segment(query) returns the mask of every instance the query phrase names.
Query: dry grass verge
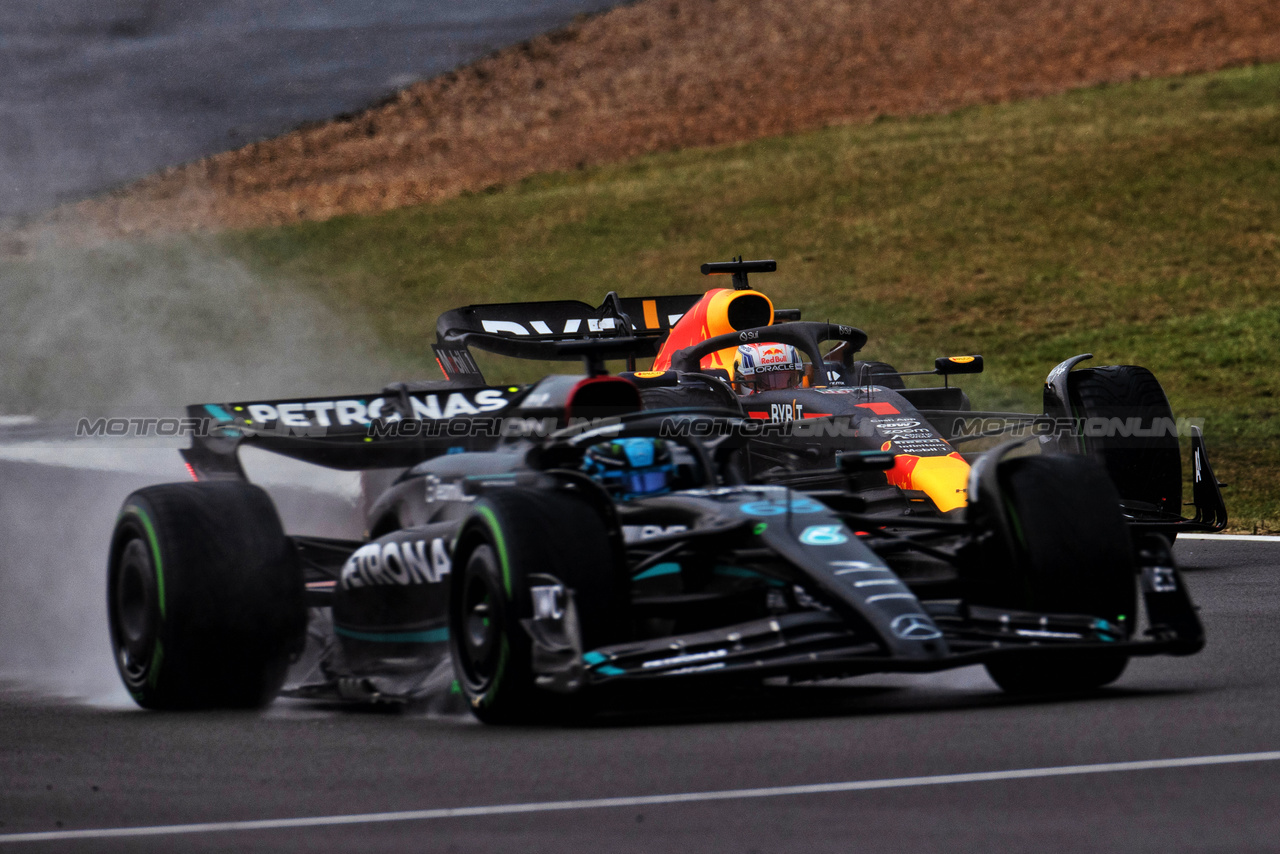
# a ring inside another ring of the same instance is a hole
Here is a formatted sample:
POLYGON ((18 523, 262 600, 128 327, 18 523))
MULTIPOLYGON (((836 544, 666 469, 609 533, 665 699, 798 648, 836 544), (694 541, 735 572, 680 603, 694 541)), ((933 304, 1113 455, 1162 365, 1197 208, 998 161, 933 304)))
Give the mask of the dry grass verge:
POLYGON ((1280 58, 1280 4, 1270 0, 656 0, 641 0, 507 49, 450 74, 413 85, 389 101, 357 114, 174 168, 102 197, 57 212, 60 219, 87 218, 114 234, 281 224, 387 210, 438 200, 547 171, 560 171, 622 160, 642 153, 721 144, 892 115, 935 113, 966 105, 1009 101, 1093 84, 1227 67, 1280 58))

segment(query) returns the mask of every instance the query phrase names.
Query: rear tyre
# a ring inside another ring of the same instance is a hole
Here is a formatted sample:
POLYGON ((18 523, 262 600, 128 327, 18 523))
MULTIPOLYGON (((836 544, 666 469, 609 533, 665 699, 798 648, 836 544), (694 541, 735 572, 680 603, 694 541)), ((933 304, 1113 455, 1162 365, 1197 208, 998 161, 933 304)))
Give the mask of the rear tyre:
POLYGON ((587 499, 576 494, 510 487, 485 495, 461 529, 453 560, 460 573, 453 578, 450 594, 450 646, 459 687, 476 717, 487 723, 506 724, 575 719, 589 709, 586 693, 557 694, 537 686, 533 667, 533 645, 529 634, 520 621, 533 618, 531 586, 547 581, 532 576, 552 576, 573 593, 583 651, 626 639, 629 623, 626 606, 627 580, 606 522, 587 499))
MULTIPOLYGON (((1108 621, 1123 640, 1136 616, 1136 574, 1128 530, 1119 507, 1119 496, 1101 466, 1089 458, 1048 455, 1013 458, 1001 463, 998 478, 1007 526, 1002 526, 1003 547, 988 554, 986 563, 995 567, 971 599, 979 604, 1052 614, 1085 614, 1108 621)), ((1129 656, 1119 653, 1065 649, 1037 650, 1024 656, 1013 654, 986 663, 987 672, 1002 689, 1015 693, 1084 691, 1112 683, 1124 672, 1129 656)))
POLYGON ((283 683, 290 661, 303 647, 306 623, 301 571, 269 496, 258 487, 240 482, 162 484, 134 492, 124 503, 112 538, 107 586, 110 635, 115 661, 124 685, 139 705, 149 709, 256 708, 271 702, 283 683))
POLYGON ((1176 432, 1165 428, 1175 423, 1167 398, 1159 382, 1147 368, 1125 365, 1076 370, 1068 375, 1069 395, 1074 416, 1084 420, 1084 435, 1077 438, 1077 449, 1096 458, 1102 463, 1123 499, 1143 502, 1160 511, 1177 516, 1181 513, 1182 482, 1181 455, 1176 432), (1126 432, 1154 432, 1159 435, 1087 435, 1091 432, 1109 432, 1103 427, 1124 425, 1126 432))
POLYGON ((870 384, 892 389, 905 389, 904 380, 899 376, 895 367, 890 364, 878 361, 864 360, 859 360, 854 362, 849 371, 847 382, 853 385, 861 385, 870 384))

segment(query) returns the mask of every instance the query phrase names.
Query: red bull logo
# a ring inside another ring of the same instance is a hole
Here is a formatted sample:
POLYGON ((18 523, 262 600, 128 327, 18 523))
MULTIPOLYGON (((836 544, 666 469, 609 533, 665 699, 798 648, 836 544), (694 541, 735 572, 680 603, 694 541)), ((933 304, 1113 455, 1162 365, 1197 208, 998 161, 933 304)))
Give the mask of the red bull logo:
POLYGON ((762 364, 773 364, 788 361, 786 352, 784 348, 778 345, 761 345, 761 360, 762 364))

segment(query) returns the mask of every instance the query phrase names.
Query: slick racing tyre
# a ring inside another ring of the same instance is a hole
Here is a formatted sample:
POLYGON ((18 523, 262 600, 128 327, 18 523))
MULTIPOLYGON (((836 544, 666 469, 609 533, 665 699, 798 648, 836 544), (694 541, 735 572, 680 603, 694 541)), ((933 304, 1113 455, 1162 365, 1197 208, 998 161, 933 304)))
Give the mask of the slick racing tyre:
POLYGON ((270 499, 260 488, 245 482, 160 484, 137 491, 126 499, 115 527, 109 559, 107 590, 110 634, 115 662, 125 686, 139 706, 151 709, 256 708, 270 702, 283 683, 291 659, 303 646, 306 621, 301 570, 270 499))
MULTIPOLYGON (((1043 613, 1089 615, 1108 621, 1122 641, 1136 618, 1136 574, 1130 537, 1119 506, 1119 498, 1104 469, 1092 459, 1077 456, 1049 455, 1014 458, 1001 462, 998 474, 1007 524, 1002 533, 1004 547, 989 553, 989 563, 997 569, 981 593, 974 597, 977 604, 1043 613)), ((1034 650, 1025 655, 1013 654, 987 662, 988 673, 1003 690, 1016 693, 1085 691, 1111 683, 1123 673, 1129 658, 1124 654, 1064 648, 1059 650, 1034 650)))
POLYGON ((487 723, 515 723, 566 720, 585 712, 587 699, 583 693, 557 694, 535 685, 532 638, 520 621, 533 618, 532 586, 549 582, 532 576, 550 576, 572 592, 582 651, 626 639, 628 623, 626 606, 627 584, 613 540, 599 511, 583 497, 571 493, 510 487, 493 491, 480 500, 461 530, 455 551, 450 596, 450 646, 458 685, 476 717, 487 723))
POLYGON ((846 383, 852 385, 875 385, 892 389, 904 389, 906 385, 894 366, 884 362, 867 360, 857 360, 853 364, 847 373, 846 383))
POLYGON ((1140 366, 1123 365, 1076 370, 1068 375, 1068 389, 1074 417, 1081 420, 1082 434, 1077 439, 1077 449, 1096 458, 1103 464, 1123 499, 1152 505, 1156 510, 1177 516, 1181 513, 1182 481, 1180 449, 1176 433, 1169 427, 1175 423, 1167 398, 1160 384, 1150 371, 1140 366), (1118 435, 1120 425, 1129 435, 1118 435))

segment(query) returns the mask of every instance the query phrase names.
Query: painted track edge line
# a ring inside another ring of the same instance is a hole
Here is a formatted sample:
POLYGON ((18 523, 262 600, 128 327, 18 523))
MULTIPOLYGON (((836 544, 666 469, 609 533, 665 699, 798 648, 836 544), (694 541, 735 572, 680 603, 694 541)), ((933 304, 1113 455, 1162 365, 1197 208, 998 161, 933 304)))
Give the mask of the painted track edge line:
POLYGON ((1268 542, 1280 542, 1280 536, 1274 535, 1222 534, 1188 533, 1178 533, 1178 540, 1189 539, 1207 541, 1268 542))
POLYGON ((143 827, 90 829, 0 834, 0 844, 8 843, 122 838, 234 831, 268 830, 430 820, 438 819, 707 802, 772 797, 823 794, 981 782, 986 782, 1250 763, 1280 761, 1280 751, 1262 752, 1023 769, 759 788, 513 804, 429 809, 394 812, 202 823, 143 827))

